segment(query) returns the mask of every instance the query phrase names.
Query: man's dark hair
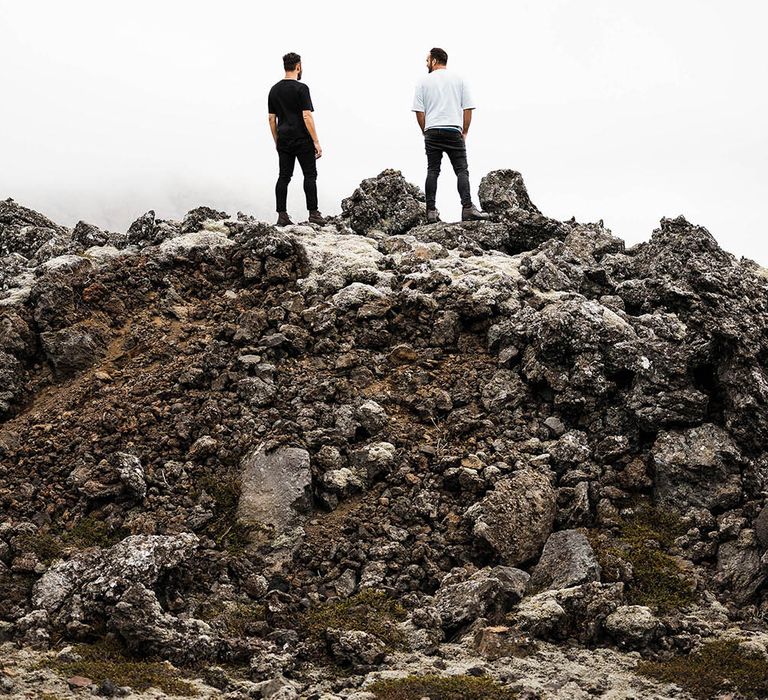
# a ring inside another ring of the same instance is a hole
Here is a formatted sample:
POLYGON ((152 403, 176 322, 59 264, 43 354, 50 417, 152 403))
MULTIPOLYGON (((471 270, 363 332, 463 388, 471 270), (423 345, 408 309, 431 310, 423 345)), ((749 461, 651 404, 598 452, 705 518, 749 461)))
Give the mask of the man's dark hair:
POLYGON ((448 55, 446 51, 440 48, 432 48, 430 52, 430 57, 434 60, 440 65, 447 65, 448 59, 448 55))
POLYGON ((283 56, 283 62, 285 71, 291 71, 295 70, 296 66, 301 62, 301 57, 298 53, 290 52, 283 56))

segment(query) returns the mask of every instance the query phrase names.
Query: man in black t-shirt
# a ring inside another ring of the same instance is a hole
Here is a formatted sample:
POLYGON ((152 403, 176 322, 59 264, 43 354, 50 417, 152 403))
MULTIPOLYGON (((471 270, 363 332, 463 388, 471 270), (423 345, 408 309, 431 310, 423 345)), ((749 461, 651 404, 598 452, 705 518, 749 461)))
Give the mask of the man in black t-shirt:
POLYGON ((313 108, 309 88, 301 82, 302 73, 301 58, 297 53, 288 53, 283 58, 285 77, 271 88, 268 99, 269 123, 279 156, 279 175, 275 189, 278 217, 277 226, 292 225, 286 206, 288 185, 293 175, 295 160, 299 161, 304 177, 304 187, 310 223, 323 224, 324 220, 318 209, 316 180, 317 176, 316 161, 322 154, 312 114, 313 108))

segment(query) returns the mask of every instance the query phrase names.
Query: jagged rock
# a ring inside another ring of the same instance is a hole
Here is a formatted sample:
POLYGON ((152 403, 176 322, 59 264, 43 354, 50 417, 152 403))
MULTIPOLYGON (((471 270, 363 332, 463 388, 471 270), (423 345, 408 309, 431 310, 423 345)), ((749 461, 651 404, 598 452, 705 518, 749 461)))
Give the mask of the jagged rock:
POLYGON ((768 579, 768 556, 761 554, 758 548, 755 533, 751 530, 742 530, 737 540, 723 543, 719 546, 717 554, 717 580, 720 585, 728 590, 732 598, 739 604, 743 605, 752 600, 759 589, 768 579))
POLYGON ((306 512, 311 506, 311 477, 309 453, 304 449, 288 447, 281 447, 268 451, 266 445, 262 444, 246 456, 241 465, 241 493, 237 510, 238 518, 242 523, 268 529, 278 533, 290 527, 297 522, 299 514, 306 512))
POLYGON ((741 457, 739 450, 725 430, 713 424, 705 424, 681 432, 675 431, 661 432, 653 446, 652 454, 655 471, 655 498, 661 503, 680 508, 695 506, 711 509, 726 509, 737 504, 743 493, 740 469, 741 457))
POLYGON ((599 641, 604 633, 606 618, 620 606, 623 590, 623 583, 611 584, 588 583, 579 586, 553 591, 546 591, 526 599, 510 613, 509 619, 523 632, 538 638, 550 640, 560 640, 570 638, 578 639, 581 643, 593 643, 599 641))
POLYGON ((386 644, 373 635, 360 630, 344 630, 333 628, 327 628, 326 633, 331 653, 336 661, 342 665, 363 666, 375 666, 380 664, 386 656, 386 644))
POLYGON ((502 613, 523 596, 530 577, 525 571, 506 566, 481 569, 468 577, 466 571, 458 569, 448 574, 443 580, 435 595, 434 606, 441 619, 442 625, 446 630, 454 630, 458 627, 468 624, 481 617, 502 613))
POLYGON ((138 500, 142 500, 146 496, 147 490, 147 485, 145 479, 145 472, 140 460, 136 456, 125 453, 116 453, 114 457, 119 478, 122 483, 128 492, 138 500))
POLYGON ((465 515, 473 524, 473 532, 475 536, 485 541, 498 553, 505 564, 513 567, 526 562, 538 555, 552 530, 556 509, 555 493, 547 477, 533 470, 522 470, 495 484, 494 490, 488 493, 483 500, 470 508, 465 515))
POLYGON ((631 605, 618 607, 615 611, 608 615, 605 621, 606 629, 621 647, 634 648, 640 649, 648 646, 661 631, 663 626, 647 606, 631 605))
POLYGON ((600 580, 600 567, 594 552, 586 536, 577 530, 562 530, 551 534, 547 540, 538 563, 532 574, 530 584, 532 590, 560 589, 600 580))
POLYGON ((351 196, 342 201, 342 217, 356 233, 365 234, 376 228, 386 234, 396 235, 404 232, 425 220, 425 198, 420 189, 406 181, 398 170, 385 170, 376 177, 364 180, 351 196))
POLYGON ((10 416, 24 399, 26 387, 26 372, 19 361, 12 355, 0 351, 0 418, 10 416))
MULTIPOLYGON (((146 591, 144 603, 160 575, 176 567, 194 553, 199 540, 195 535, 189 533, 175 536, 151 535, 137 535, 128 537, 110 548, 87 550, 68 560, 56 563, 47 570, 34 586, 31 601, 36 609, 45 611, 55 629, 87 630, 93 625, 100 625, 111 619, 117 605, 126 592, 137 587, 146 591)), ((156 623, 163 626, 169 620, 164 618, 156 623)), ((159 603, 154 610, 159 611, 159 603)))
POLYGON ((151 210, 142 215, 131 224, 127 232, 128 241, 132 244, 142 244, 159 242, 155 236, 158 226, 156 220, 154 210, 151 210))
POLYGON ((521 174, 516 171, 507 169, 493 171, 482 178, 479 189, 479 197, 483 210, 490 212, 501 212, 513 209, 521 209, 533 213, 541 213, 532 202, 529 196, 521 174))
POLYGON ((104 329, 91 324, 80 324, 55 331, 48 331, 40 334, 40 339, 48 360, 50 361, 58 375, 65 377, 89 368, 106 350, 106 333, 104 329))
POLYGON ((180 233, 184 234, 201 230, 206 221, 219 221, 229 219, 229 214, 204 206, 190 210, 184 217, 181 224, 180 233))
POLYGON ((111 242, 112 238, 109 233, 102 230, 96 226, 83 221, 79 221, 73 230, 72 239, 74 243, 78 244, 80 248, 87 249, 96 246, 104 246, 111 242))

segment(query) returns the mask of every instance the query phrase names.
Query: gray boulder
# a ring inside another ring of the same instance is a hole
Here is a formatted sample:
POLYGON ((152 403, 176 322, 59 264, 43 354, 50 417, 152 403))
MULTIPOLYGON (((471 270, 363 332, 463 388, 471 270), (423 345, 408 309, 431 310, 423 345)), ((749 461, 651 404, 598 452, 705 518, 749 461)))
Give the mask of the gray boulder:
POLYGON ((739 450, 725 430, 715 424, 705 424, 682 431, 661 431, 653 446, 652 458, 655 469, 655 499, 661 504, 683 509, 690 507, 700 507, 721 510, 736 506, 742 497, 742 481, 740 471, 742 458, 739 450))
POLYGON ((292 447, 279 447, 268 452, 263 443, 245 457, 241 466, 241 493, 238 505, 238 519, 244 524, 272 530, 276 534, 284 531, 298 523, 301 514, 307 512, 311 506, 311 477, 309 453, 304 449, 292 447))
POLYGON ((503 612, 522 598, 530 577, 523 571, 505 565, 482 569, 467 577, 467 572, 462 569, 457 569, 448 574, 443 580, 434 597, 434 606, 439 616, 444 629, 452 630, 468 624, 481 617, 503 612))
POLYGON ((600 567, 594 552, 586 536, 577 530, 563 530, 554 533, 549 537, 531 577, 530 586, 532 590, 560 589, 600 580, 600 567))
POLYGON ((405 180, 400 171, 388 169, 380 173, 377 177, 364 180, 351 196, 342 201, 342 218, 356 233, 366 234, 374 228, 390 235, 400 234, 425 220, 425 198, 420 189, 405 180))
POLYGON ((57 375, 64 377, 72 375, 88 368, 106 352, 106 332, 103 328, 89 324, 82 323, 59 330, 42 332, 40 336, 43 348, 57 375))
POLYGON ((494 490, 490 492, 479 502, 468 509, 465 515, 473 524, 473 534, 488 543, 499 555, 504 564, 515 566, 527 562, 538 555, 552 530, 556 511, 556 496, 548 478, 539 472, 529 469, 523 469, 496 483, 494 490))
POLYGON ((647 606, 629 605, 619 607, 605 619, 605 627, 608 632, 622 648, 640 649, 646 647, 660 634, 663 629, 661 622, 656 618, 647 606))
POLYGON ((86 550, 68 560, 56 563, 47 570, 33 587, 32 602, 35 608, 45 610, 49 616, 54 627, 72 630, 86 630, 92 625, 102 625, 111 619, 115 606, 130 588, 138 586, 151 590, 162 574, 176 567, 191 556, 197 548, 198 540, 195 535, 189 533, 175 536, 153 535, 137 535, 128 537, 110 548, 86 550))

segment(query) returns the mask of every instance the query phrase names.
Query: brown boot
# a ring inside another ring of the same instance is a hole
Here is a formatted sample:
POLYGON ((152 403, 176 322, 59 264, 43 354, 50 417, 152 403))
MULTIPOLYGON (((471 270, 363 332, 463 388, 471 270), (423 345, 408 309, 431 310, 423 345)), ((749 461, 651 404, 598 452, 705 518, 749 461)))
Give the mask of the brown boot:
POLYGON ((426 213, 427 221, 429 224, 441 222, 438 210, 436 209, 428 209, 426 213))
POLYGON ((294 225, 290 218, 287 212, 278 212, 278 218, 276 226, 285 226, 294 225))
POLYGON ((309 213, 309 217, 308 221, 312 224, 316 224, 321 226, 325 224, 326 220, 318 210, 314 210, 309 213))
POLYGON ((490 220, 490 215, 477 209, 474 205, 470 205, 470 206, 462 208, 462 221, 485 220, 490 220))

